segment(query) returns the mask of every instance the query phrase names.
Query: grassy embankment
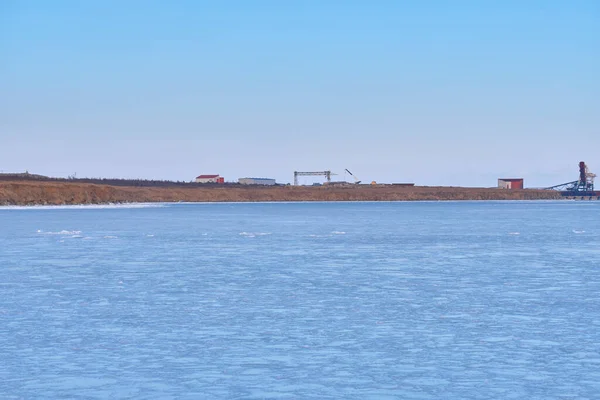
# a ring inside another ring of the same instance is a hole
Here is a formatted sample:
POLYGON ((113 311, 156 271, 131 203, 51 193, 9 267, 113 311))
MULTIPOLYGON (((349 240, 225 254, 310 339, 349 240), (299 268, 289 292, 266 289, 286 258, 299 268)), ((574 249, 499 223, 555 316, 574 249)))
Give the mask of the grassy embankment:
POLYGON ((265 187, 230 185, 212 185, 208 186, 194 185, 186 185, 167 187, 155 187, 121 186, 74 182, 30 181, 0 181, 0 205, 40 205, 93 204, 133 202, 246 202, 271 201, 406 201, 429 200, 525 200, 560 199, 559 192, 529 189, 523 190, 504 190, 492 188, 426 187, 405 187, 389 185, 353 185, 338 187, 287 186, 265 187))

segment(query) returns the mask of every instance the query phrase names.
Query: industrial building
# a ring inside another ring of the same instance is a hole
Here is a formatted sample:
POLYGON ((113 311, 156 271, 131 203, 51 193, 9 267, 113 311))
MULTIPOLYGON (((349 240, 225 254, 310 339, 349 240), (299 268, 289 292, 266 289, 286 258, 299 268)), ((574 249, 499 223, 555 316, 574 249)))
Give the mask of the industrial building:
POLYGON ((524 179, 520 178, 505 178, 501 179, 498 179, 498 188, 503 189, 523 189, 524 187, 524 179))
POLYGON ((223 184, 224 182, 224 178, 217 174, 218 175, 200 175, 196 177, 195 182, 196 183, 214 183, 223 184))
POLYGON ((271 178, 250 178, 246 177, 248 178, 241 178, 237 181, 241 184, 246 185, 264 185, 271 186, 276 185, 276 180, 271 178))

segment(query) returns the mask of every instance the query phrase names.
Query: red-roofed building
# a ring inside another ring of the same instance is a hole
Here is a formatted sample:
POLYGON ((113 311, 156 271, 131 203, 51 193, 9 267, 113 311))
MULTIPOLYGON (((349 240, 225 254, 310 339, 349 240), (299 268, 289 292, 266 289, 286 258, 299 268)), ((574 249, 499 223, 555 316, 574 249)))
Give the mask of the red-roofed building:
POLYGON ((224 182, 224 178, 217 174, 218 175, 201 175, 197 177, 196 176, 195 182, 198 183, 214 183, 223 184, 224 182))

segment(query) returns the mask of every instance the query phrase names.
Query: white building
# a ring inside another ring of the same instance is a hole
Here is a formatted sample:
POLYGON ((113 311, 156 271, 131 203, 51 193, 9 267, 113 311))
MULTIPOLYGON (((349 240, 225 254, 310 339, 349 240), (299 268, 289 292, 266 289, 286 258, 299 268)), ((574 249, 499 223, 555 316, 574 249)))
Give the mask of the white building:
POLYGON ((224 178, 217 174, 218 175, 201 175, 197 177, 196 176, 195 182, 198 183, 224 183, 224 178))
POLYGON ((264 185, 271 186, 276 184, 276 180, 275 179, 267 178, 241 178, 237 181, 241 184, 246 185, 264 185))

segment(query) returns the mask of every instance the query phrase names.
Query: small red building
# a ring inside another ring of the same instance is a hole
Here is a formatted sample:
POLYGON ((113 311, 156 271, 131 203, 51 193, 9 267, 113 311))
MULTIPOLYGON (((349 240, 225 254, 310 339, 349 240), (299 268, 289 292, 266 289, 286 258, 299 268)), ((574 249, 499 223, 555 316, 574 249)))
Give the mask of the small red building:
POLYGON ((498 179, 498 188, 505 189, 524 189, 524 179, 522 178, 505 178, 503 179, 498 179))
POLYGON ((195 182, 198 183, 214 183, 223 184, 224 182, 224 178, 217 174, 218 175, 201 175, 197 177, 196 176, 195 182))

